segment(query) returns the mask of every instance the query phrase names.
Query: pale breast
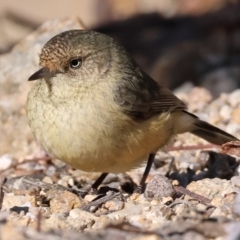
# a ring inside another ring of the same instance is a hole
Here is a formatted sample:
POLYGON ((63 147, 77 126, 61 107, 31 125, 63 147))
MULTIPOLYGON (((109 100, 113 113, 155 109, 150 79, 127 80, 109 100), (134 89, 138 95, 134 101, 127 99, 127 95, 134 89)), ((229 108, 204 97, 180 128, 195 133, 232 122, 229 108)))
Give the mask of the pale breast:
POLYGON ((135 122, 129 117, 122 113, 117 105, 113 104, 113 101, 105 101, 106 98, 97 99, 92 93, 83 101, 70 100, 59 105, 51 101, 47 101, 37 95, 37 87, 29 94, 27 106, 27 113, 29 120, 30 126, 36 138, 45 149, 59 159, 69 164, 74 167, 85 171, 106 172, 112 172, 116 173, 126 171, 138 166, 146 159, 149 153, 154 152, 165 144, 169 140, 172 135, 173 124, 170 115, 167 113, 160 115, 139 123, 135 122))

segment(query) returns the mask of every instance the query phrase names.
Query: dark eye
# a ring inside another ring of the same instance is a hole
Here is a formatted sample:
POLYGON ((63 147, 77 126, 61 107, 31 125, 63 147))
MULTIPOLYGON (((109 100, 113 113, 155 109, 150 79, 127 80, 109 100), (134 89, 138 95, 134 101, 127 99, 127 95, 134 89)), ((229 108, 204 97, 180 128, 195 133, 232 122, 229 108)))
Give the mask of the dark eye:
POLYGON ((69 64, 72 69, 76 69, 81 67, 82 63, 82 60, 80 59, 72 59, 69 64))

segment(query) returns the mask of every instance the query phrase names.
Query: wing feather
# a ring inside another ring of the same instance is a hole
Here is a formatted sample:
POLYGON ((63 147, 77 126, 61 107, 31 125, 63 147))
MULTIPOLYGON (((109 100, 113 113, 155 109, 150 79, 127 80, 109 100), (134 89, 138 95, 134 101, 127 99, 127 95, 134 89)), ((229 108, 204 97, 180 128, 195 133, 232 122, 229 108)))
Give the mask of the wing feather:
POLYGON ((136 68, 135 74, 124 76, 121 80, 116 88, 116 100, 121 107, 122 107, 124 112, 133 118, 138 121, 147 119, 158 113, 170 111, 181 111, 186 109, 186 105, 179 99, 169 90, 161 86, 155 81, 151 78, 145 73, 141 72, 140 68, 136 68))

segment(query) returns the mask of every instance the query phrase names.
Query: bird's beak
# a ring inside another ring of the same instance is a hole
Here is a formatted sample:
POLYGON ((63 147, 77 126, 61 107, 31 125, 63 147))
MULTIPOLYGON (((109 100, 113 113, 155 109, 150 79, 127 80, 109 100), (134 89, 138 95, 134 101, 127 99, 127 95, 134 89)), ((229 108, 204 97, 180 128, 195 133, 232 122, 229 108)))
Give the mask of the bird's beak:
POLYGON ((42 68, 29 77, 28 81, 38 80, 39 79, 46 78, 50 78, 55 76, 58 72, 56 71, 50 71, 49 68, 45 67, 42 68))

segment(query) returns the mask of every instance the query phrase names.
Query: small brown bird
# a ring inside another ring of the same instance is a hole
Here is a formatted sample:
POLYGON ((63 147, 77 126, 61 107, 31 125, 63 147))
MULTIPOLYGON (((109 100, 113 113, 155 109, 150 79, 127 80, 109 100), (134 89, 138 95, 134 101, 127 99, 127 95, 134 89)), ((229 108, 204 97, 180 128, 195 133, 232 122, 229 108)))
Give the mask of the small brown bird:
POLYGON ((41 69, 32 75, 28 81, 38 80, 29 93, 27 103, 27 114, 30 126, 35 137, 46 150, 57 158, 78 169, 90 172, 104 172, 92 186, 96 189, 109 172, 116 173, 124 172, 141 165, 148 157, 148 163, 140 185, 143 185, 152 165, 156 151, 168 143, 173 136, 180 133, 189 132, 202 138, 212 143, 220 145, 237 139, 233 136, 201 120, 186 110, 186 105, 171 92, 167 89, 161 86, 144 72, 140 68, 123 48, 112 38, 100 33, 84 30, 72 30, 61 33, 49 40, 43 48, 40 57, 40 63, 41 69))

